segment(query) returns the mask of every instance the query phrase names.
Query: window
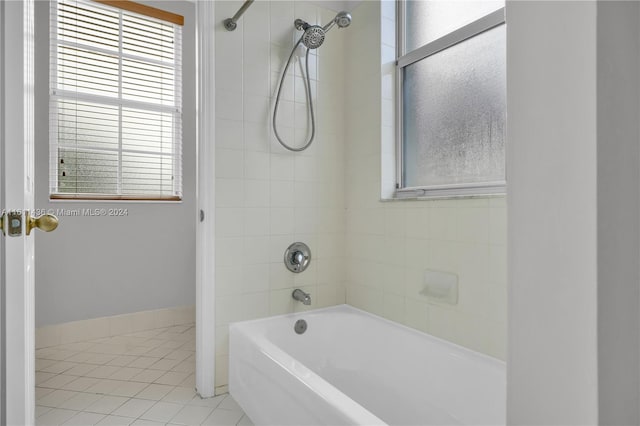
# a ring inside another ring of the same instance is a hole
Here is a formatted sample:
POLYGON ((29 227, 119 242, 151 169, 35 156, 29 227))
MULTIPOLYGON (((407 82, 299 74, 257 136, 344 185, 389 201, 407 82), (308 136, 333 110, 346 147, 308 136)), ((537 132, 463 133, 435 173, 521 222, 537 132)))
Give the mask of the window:
POLYGON ((50 199, 107 199, 180 200, 182 195, 182 62, 182 16, 129 1, 55 0, 51 2, 50 37, 50 199))
POLYGON ((446 1, 398 0, 397 77, 398 81, 397 112, 397 174, 396 197, 456 195, 474 195, 503 192, 505 184, 506 46, 505 38, 504 1, 446 1))

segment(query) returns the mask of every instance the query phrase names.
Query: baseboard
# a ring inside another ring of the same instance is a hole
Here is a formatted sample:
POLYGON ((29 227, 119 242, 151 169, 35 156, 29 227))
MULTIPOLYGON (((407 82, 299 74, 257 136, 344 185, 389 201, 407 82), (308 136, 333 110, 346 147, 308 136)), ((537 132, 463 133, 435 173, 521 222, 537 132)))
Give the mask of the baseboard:
POLYGON ((64 323, 36 328, 35 335, 36 349, 52 346, 90 340, 137 332, 176 325, 195 323, 195 305, 177 307, 138 312, 133 313, 64 323))
POLYGON ((221 395, 226 394, 229 392, 228 387, 228 385, 222 385, 224 386, 219 386, 215 388, 214 395, 217 396, 221 395))

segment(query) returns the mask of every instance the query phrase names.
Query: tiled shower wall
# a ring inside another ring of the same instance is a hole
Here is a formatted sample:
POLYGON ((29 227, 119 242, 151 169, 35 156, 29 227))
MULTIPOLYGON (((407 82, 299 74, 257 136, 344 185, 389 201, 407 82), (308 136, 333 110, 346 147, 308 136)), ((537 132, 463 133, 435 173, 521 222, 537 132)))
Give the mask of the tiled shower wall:
POLYGON ((346 86, 346 162, 347 251, 346 274, 347 303, 470 348, 500 358, 505 359, 507 298, 506 267, 506 205, 504 197, 418 201, 380 201, 382 160, 393 154, 393 106, 394 2, 364 1, 353 12, 354 20, 347 35, 346 60, 348 82, 346 86), (459 302, 455 305, 437 303, 420 294, 424 287, 424 270, 444 271, 456 274, 459 280, 459 302))
MULTIPOLYGON (((282 148, 274 138, 270 126, 272 104, 278 79, 293 44, 295 18, 301 18, 311 23, 326 23, 335 16, 334 12, 303 2, 256 1, 244 14, 234 32, 227 32, 220 23, 216 29, 216 322, 216 386, 218 392, 224 391, 228 380, 228 326, 230 322, 291 312, 305 308, 291 299, 293 288, 301 288, 312 294, 314 308, 345 303, 344 276, 345 205, 344 200, 344 43, 345 31, 331 30, 320 50, 315 50, 310 64, 318 127, 315 140, 309 149, 299 153, 292 153, 282 148), (285 249, 294 241, 303 241, 311 247, 313 261, 304 273, 294 274, 286 270, 282 260, 285 249)), ((288 143, 300 146, 305 140, 307 124, 304 87, 299 66, 292 67, 286 81, 279 113, 280 133, 288 143)), ((241 5, 240 1, 215 1, 215 15, 219 21, 234 14, 241 5)))

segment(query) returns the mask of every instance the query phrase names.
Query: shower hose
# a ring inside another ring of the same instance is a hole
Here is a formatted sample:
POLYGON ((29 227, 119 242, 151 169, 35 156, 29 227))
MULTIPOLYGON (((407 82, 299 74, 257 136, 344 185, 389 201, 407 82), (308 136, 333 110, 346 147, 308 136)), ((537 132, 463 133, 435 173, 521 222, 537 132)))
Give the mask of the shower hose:
POLYGON ((303 40, 304 34, 294 46, 288 59, 280 80, 276 97, 272 121, 274 133, 279 143, 287 150, 297 152, 303 151, 309 147, 314 139, 315 133, 315 120, 311 88, 309 69, 309 54, 311 49, 306 48, 305 61, 305 67, 306 69, 304 78, 306 83, 306 95, 308 102, 308 108, 311 118, 311 135, 307 142, 300 148, 291 147, 284 142, 278 133, 276 120, 280 101, 281 93, 285 77, 293 57, 296 50, 303 40))

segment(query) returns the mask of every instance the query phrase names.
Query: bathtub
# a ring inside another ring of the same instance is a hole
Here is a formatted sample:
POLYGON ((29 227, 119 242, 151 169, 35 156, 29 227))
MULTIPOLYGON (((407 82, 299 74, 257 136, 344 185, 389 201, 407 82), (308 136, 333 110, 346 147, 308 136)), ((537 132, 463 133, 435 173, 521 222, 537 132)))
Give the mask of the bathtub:
POLYGON ((346 305, 230 324, 230 339, 229 391, 255 425, 504 425, 506 397, 505 363, 346 305), (293 326, 299 318, 307 322, 307 331, 297 335, 293 326))

